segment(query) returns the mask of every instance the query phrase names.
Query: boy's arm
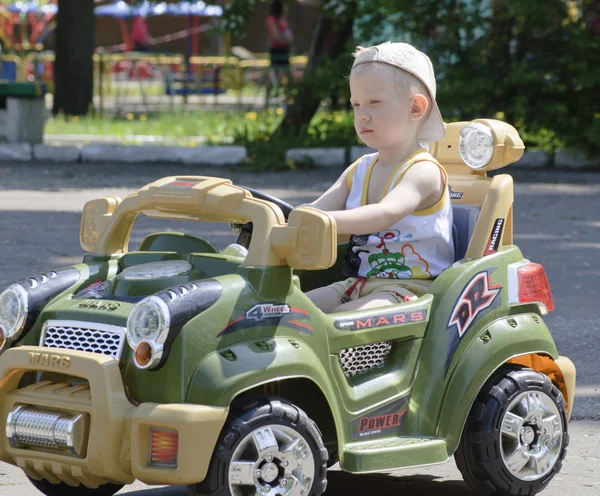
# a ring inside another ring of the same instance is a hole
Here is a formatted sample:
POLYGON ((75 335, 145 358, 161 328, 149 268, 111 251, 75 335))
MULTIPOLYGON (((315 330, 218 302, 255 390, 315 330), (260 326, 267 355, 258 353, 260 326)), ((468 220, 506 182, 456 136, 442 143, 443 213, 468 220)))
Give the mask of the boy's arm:
POLYGON ((432 162, 424 161, 415 164, 409 168, 399 183, 380 203, 372 204, 349 210, 343 210, 327 212, 336 219, 338 234, 361 234, 376 233, 388 229, 402 218, 419 209, 422 204, 440 199, 444 192, 445 185, 442 175, 438 166, 432 162))
POLYGON ((310 206, 324 211, 339 210, 345 209, 346 201, 349 195, 348 180, 347 178, 349 171, 354 170, 354 166, 350 165, 331 187, 316 200, 311 203, 303 204, 303 206, 310 206))

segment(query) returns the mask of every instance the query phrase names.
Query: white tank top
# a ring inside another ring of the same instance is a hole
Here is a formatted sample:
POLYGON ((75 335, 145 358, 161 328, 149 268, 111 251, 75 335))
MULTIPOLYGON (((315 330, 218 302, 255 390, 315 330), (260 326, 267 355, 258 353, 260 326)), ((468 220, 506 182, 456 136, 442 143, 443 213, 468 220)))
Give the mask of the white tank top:
MULTIPOLYGON (((415 211, 403 218, 385 231, 369 234, 365 245, 353 247, 353 251, 359 254, 360 261, 357 276, 369 278, 400 279, 428 279, 436 276, 454 263, 454 250, 452 238, 452 211, 448 188, 445 187, 443 197, 434 205, 426 209, 415 211)), ((350 192, 346 202, 346 209, 352 209, 366 205, 368 188, 372 170, 378 160, 378 153, 363 156, 352 165, 347 177, 350 192)), ((420 161, 430 161, 438 165, 444 176, 446 187, 448 183, 447 174, 439 162, 424 149, 418 149, 405 162, 396 168, 390 179, 381 199, 394 189, 411 166, 420 161)))

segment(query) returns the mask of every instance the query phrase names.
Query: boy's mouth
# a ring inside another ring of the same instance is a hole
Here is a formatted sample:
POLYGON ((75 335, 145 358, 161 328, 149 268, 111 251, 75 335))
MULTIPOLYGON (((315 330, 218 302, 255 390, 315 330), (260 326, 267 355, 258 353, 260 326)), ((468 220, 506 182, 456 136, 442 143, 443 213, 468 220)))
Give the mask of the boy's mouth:
POLYGON ((369 129, 361 129, 359 134, 363 135, 365 134, 369 134, 373 133, 373 130, 369 129))

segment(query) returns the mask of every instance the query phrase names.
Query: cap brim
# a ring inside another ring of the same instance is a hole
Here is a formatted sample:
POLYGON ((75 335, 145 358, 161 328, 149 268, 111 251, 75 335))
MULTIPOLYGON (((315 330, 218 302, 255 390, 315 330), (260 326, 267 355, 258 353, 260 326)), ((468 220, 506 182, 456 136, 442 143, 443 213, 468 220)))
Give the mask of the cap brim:
POLYGON ((443 139, 446 133, 445 125, 440 112, 436 101, 432 99, 432 108, 426 122, 423 123, 419 131, 418 138, 419 142, 435 142, 443 139))

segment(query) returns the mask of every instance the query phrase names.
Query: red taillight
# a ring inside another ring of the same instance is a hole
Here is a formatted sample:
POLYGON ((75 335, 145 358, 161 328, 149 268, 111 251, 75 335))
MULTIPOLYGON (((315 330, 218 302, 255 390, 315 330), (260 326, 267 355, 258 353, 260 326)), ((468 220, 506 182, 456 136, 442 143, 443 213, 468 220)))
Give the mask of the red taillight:
POLYGON ((150 463, 150 465, 168 467, 177 467, 178 441, 178 432, 173 430, 157 429, 151 429, 150 463))
POLYGON ((520 303, 538 303, 543 304, 548 312, 554 310, 554 304, 551 289, 544 269, 542 265, 534 263, 530 263, 517 269, 518 277, 518 299, 520 303))

